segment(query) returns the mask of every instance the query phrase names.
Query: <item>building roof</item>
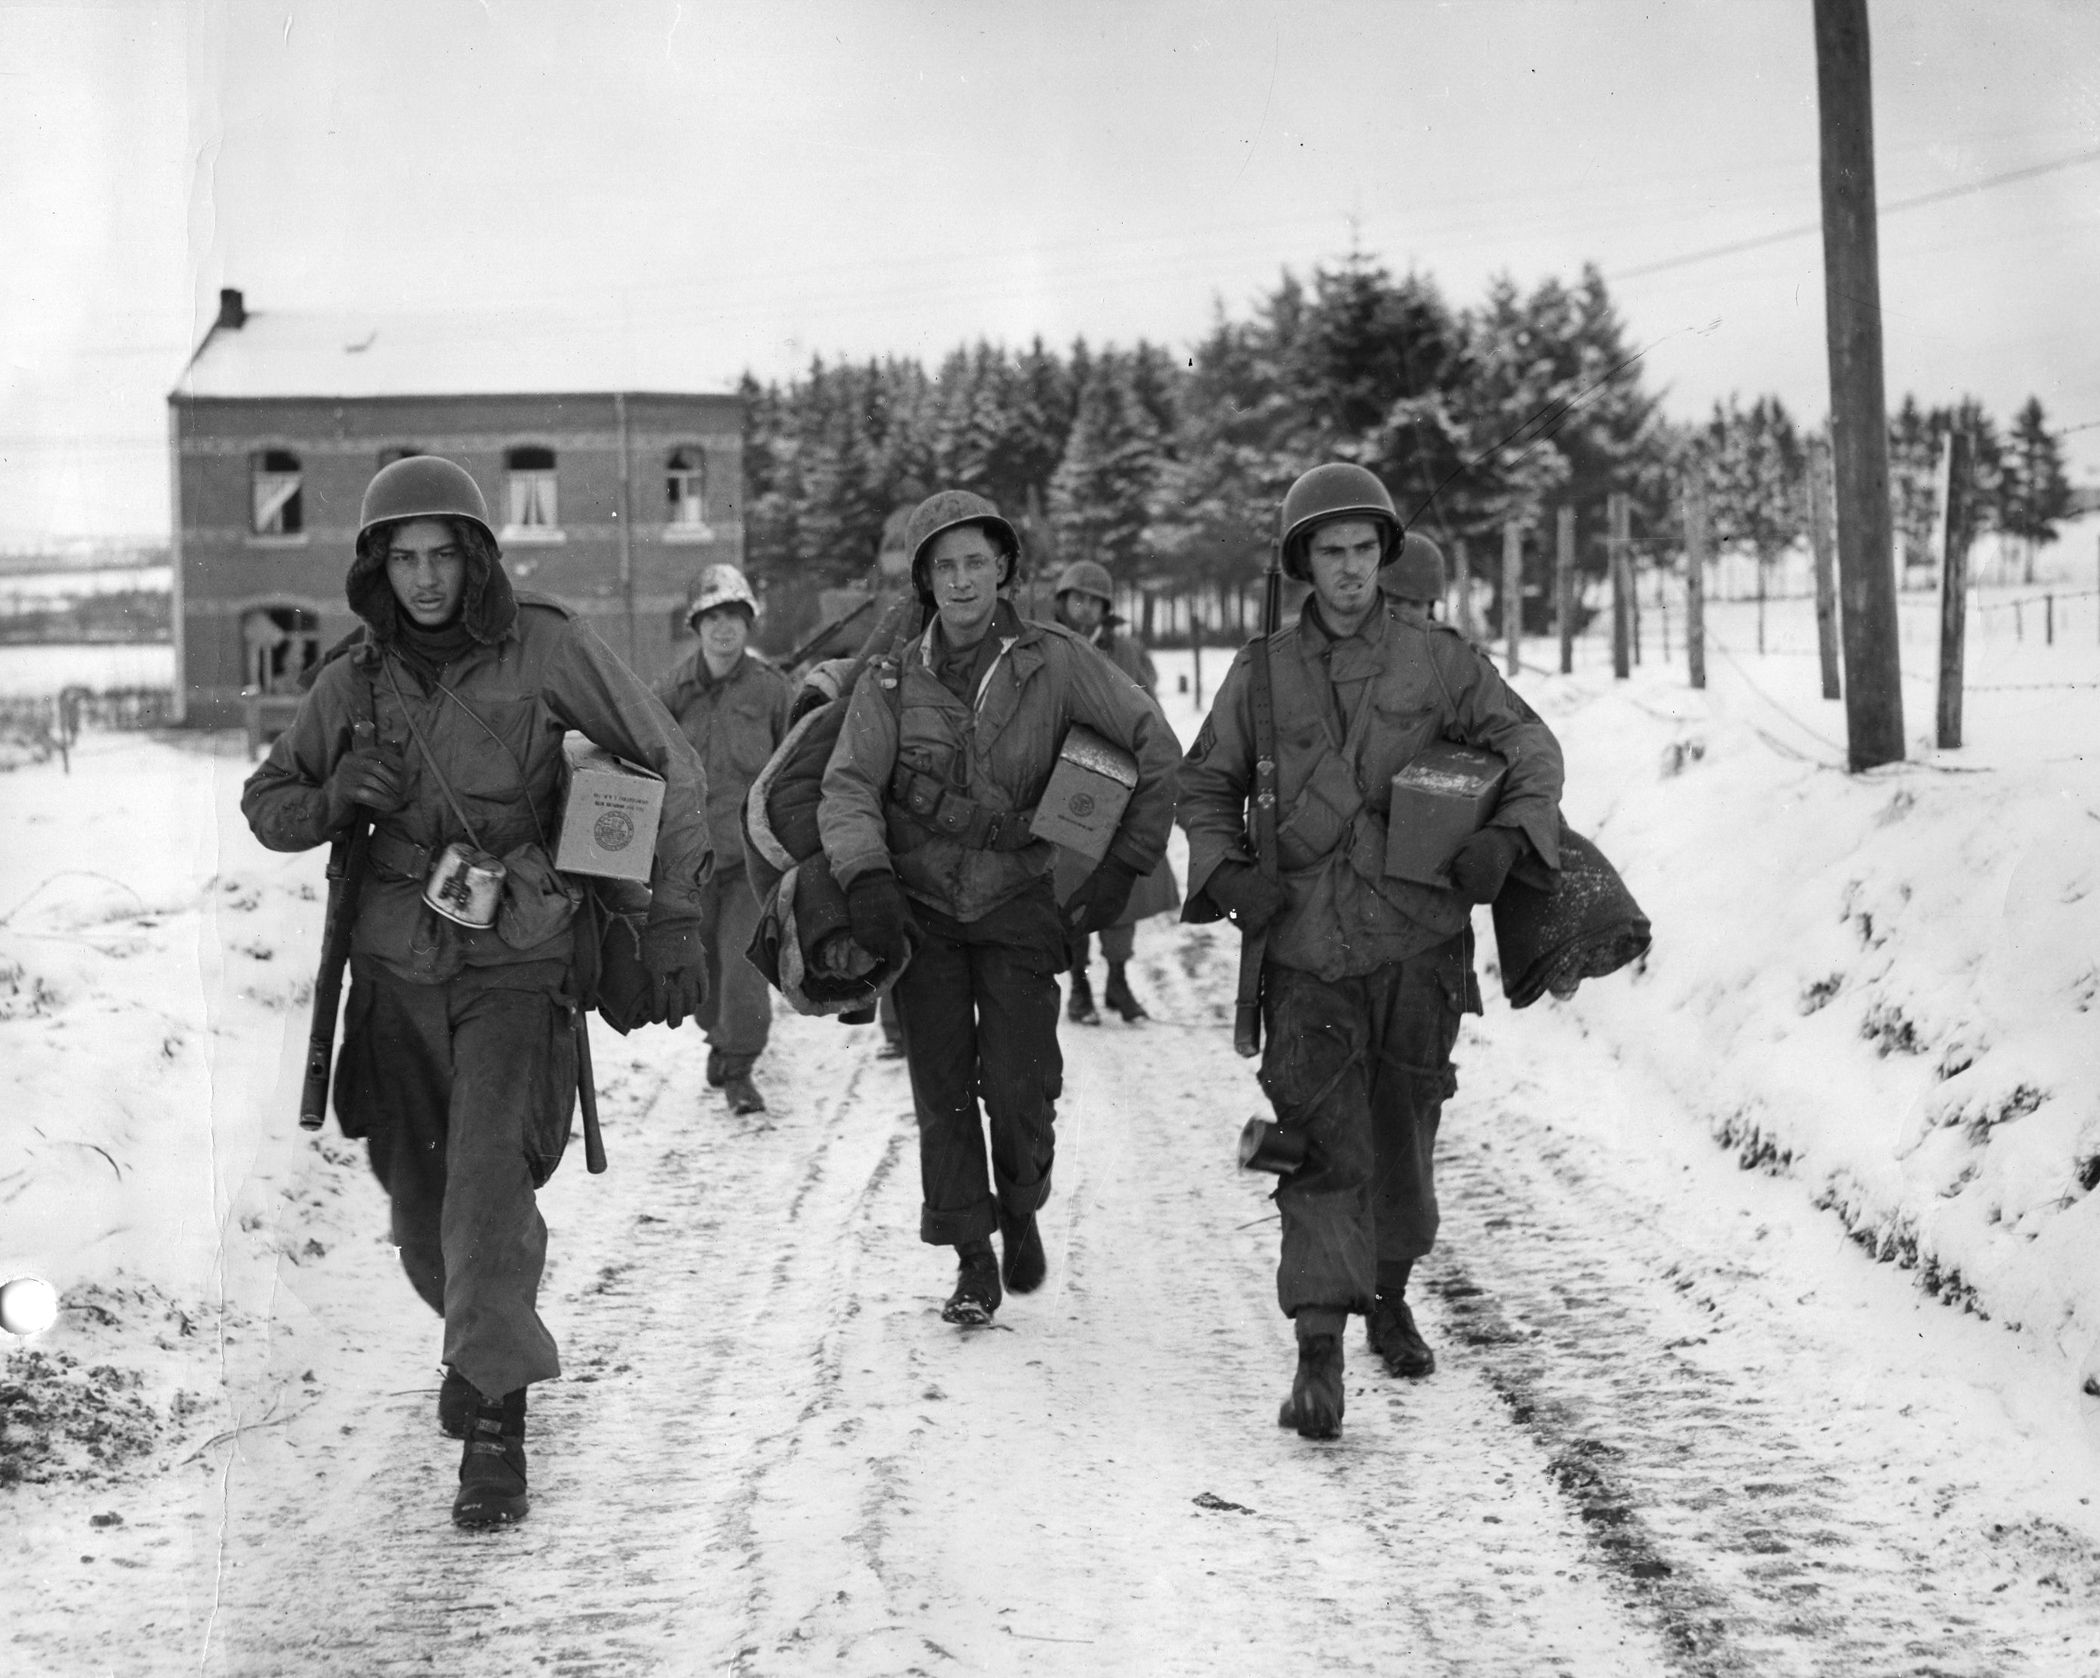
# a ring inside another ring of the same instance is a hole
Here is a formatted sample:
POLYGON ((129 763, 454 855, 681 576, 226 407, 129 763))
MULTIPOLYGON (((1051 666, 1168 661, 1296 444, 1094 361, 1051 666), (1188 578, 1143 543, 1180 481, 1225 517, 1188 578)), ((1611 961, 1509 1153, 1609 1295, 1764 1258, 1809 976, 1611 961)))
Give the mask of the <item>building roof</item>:
POLYGON ((720 370, 706 365, 706 345, 682 345, 649 322, 626 320, 617 309, 587 316, 529 315, 505 309, 437 314, 333 313, 244 308, 237 293, 227 293, 220 314, 171 395, 177 398, 456 396, 597 393, 725 394, 720 370))

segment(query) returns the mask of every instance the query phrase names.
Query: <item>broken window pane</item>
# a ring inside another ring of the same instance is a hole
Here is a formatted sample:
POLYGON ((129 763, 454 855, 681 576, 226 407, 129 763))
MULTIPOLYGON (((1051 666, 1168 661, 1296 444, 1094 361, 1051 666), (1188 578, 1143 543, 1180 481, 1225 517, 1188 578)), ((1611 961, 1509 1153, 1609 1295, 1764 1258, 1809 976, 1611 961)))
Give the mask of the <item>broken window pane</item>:
POLYGON ((252 459, 252 531, 264 535, 289 535, 303 532, 303 513, 301 493, 302 471, 298 456, 284 449, 259 451, 252 459))

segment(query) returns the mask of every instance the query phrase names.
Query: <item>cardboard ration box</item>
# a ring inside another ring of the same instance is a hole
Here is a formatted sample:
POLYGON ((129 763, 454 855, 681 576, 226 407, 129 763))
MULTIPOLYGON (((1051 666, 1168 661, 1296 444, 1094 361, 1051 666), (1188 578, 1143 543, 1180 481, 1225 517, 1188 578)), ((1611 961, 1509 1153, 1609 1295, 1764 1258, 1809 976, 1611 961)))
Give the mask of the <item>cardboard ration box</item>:
POLYGON ((1420 884, 1449 887, 1448 865, 1466 839, 1481 828, 1498 803, 1508 763, 1495 752, 1439 741, 1424 749, 1392 778, 1385 874, 1420 884))
POLYGON ((1068 731, 1031 822, 1031 832, 1099 863, 1113 838, 1137 782, 1137 764, 1133 756, 1082 725, 1074 724, 1068 731))
POLYGON ((564 739, 565 783, 555 864, 563 872, 648 883, 666 786, 661 776, 619 758, 572 731, 564 739))

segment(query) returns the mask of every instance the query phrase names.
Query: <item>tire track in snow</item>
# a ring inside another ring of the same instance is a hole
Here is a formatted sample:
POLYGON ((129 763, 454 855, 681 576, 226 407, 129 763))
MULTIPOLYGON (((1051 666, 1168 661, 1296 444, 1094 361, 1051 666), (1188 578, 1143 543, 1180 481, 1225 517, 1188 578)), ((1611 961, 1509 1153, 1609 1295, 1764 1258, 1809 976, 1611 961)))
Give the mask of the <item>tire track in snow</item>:
POLYGON ((515 1530, 463 1534, 448 1519, 459 1446, 437 1435, 430 1394, 414 1393, 382 1429, 360 1428, 350 1478, 316 1497, 297 1468, 280 1461, 243 1495, 234 1529, 251 1564, 226 1592, 210 1672, 382 1673, 396 1671, 619 1673, 724 1669, 750 1641, 745 1629, 765 1605, 754 1589, 752 1509, 765 1476, 827 1372, 807 1354, 806 1330, 847 1299, 831 1244, 792 1231, 860 1194, 895 1162, 896 1144, 863 1133, 852 1065, 866 1053, 831 1026, 829 1042, 806 1023, 809 1040, 769 1123, 734 1121, 703 1083, 697 1035, 636 1044, 633 1058, 605 1056, 609 1175, 589 1180, 575 1158, 541 1197, 552 1231, 543 1309, 564 1347, 565 1379, 535 1387, 528 1434, 534 1509, 515 1530))
POLYGON ((1181 972, 1181 931, 1158 926, 1141 936, 1169 954, 1144 972, 1159 1020, 1141 1027, 1065 1028, 1067 1070, 1055 1191, 1043 1218, 1051 1278, 1037 1295, 1007 1301, 994 1329, 959 1333, 934 1315, 953 1261, 915 1243, 916 1183, 907 1171, 865 1210, 881 1223, 856 1237, 884 1258, 861 1274, 865 1311, 839 1325, 845 1379, 824 1439, 810 1440, 801 1497, 782 1497, 765 1554, 777 1568, 790 1515, 821 1482, 853 1498, 861 1521, 846 1537, 864 1566, 834 1599, 804 1588, 809 1612, 752 1650, 749 1670, 1278 1671, 1316 1658, 1323 1670, 1466 1672, 1618 1673, 1662 1671, 1660 1656, 1582 1564, 1581 1524, 1555 1499, 1532 1442, 1510 1429, 1489 1389, 1464 1379, 1402 1391, 1352 1348, 1350 1431, 1337 1446, 1313 1446, 1273 1425, 1294 1358, 1272 1292, 1274 1230, 1258 1185, 1231 1170, 1230 1147, 1252 1080, 1205 1016, 1218 977, 1200 936, 1181 972))
MULTIPOLYGON (((1903 1422, 1920 1393, 1899 1374, 1834 1378, 1847 1357, 1794 1309, 1803 1281, 1787 1279, 1787 1255, 1769 1252, 1770 1279, 1727 1243, 1730 1205, 1710 1202, 1693 1217, 1630 1194, 1595 1137, 1557 1125, 1518 1053, 1518 1029, 1493 1020, 1460 1049, 1494 1093, 1448 1106, 1440 1176, 1446 1215, 1438 1252, 1423 1268, 1443 1331, 1484 1374, 1515 1424, 1538 1441, 1557 1485, 1588 1526, 1591 1558, 1666 1641, 1673 1669, 1690 1674, 1915 1675, 2083 1674, 2095 1669, 2096 1619, 2063 1594, 2036 1598, 2039 1575, 2100 1582, 2100 1555, 2075 1535, 2043 1523, 1994 1522, 1959 1476, 1958 1446, 1903 1422)), ((1599 1081, 1617 1074, 1599 1045, 1576 1046, 1599 1081)))

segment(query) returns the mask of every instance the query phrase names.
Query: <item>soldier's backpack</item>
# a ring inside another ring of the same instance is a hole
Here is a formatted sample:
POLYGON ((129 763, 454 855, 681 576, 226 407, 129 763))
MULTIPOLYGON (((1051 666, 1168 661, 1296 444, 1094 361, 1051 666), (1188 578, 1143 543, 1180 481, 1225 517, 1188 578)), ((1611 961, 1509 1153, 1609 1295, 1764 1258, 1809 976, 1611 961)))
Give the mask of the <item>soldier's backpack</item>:
POLYGON ((891 656, 915 627, 916 603, 902 602, 859 655, 818 665, 805 676, 789 730, 753 783, 742 814, 747 873, 762 910, 747 956, 799 1014, 840 1016, 846 1023, 864 1023, 908 961, 880 962, 852 942, 845 893, 832 876, 816 824, 824 773, 844 723, 854 688, 862 672, 879 657, 891 656))

